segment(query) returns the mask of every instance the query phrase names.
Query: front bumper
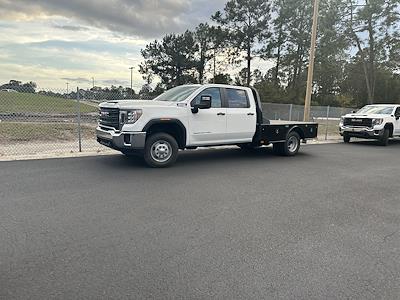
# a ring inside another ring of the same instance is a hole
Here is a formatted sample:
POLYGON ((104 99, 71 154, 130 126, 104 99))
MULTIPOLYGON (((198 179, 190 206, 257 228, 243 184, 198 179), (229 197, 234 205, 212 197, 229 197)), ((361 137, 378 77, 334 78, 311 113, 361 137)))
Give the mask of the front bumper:
POLYGON ((365 127, 361 127, 343 126, 339 126, 339 130, 341 137, 345 134, 351 137, 355 137, 371 139, 379 139, 379 137, 383 135, 384 131, 384 129, 380 129, 365 127))
POLYGON ((127 132, 121 131, 123 132, 116 131, 112 129, 107 129, 107 130, 97 127, 96 130, 97 141, 101 144, 116 150, 137 150, 144 149, 145 145, 146 137, 146 132, 127 132))

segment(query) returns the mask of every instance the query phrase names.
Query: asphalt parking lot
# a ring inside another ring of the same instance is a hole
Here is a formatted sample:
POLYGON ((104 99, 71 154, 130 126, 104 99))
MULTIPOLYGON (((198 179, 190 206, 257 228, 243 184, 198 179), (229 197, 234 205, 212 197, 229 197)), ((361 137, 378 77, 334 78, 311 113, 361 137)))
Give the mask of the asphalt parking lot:
POLYGON ((274 156, 269 148, 252 153, 234 149, 188 151, 182 154, 172 169, 149 169, 139 160, 126 158, 120 155, 65 159, 7 162, 0 162, 0 299, 99 299, 103 298, 126 299, 198 299, 213 298, 236 299, 350 299, 400 299, 400 141, 395 141, 387 148, 366 142, 304 146, 297 157, 290 158, 274 156))

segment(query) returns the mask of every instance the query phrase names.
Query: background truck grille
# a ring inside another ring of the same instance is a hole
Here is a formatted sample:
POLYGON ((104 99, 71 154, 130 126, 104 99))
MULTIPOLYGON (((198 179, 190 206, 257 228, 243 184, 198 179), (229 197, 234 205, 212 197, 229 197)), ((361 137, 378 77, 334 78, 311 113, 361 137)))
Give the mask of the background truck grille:
POLYGON ((345 118, 344 121, 344 125, 347 126, 364 127, 372 127, 372 119, 364 118, 345 118))
POLYGON ((99 121, 100 126, 103 126, 112 127, 118 130, 119 130, 119 109, 117 108, 100 108, 99 121))

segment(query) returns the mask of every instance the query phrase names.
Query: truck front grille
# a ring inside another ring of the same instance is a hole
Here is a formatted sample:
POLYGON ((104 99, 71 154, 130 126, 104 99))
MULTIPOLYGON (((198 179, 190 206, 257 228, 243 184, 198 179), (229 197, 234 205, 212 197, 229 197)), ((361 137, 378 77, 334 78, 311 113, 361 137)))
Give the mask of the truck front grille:
POLYGON ((112 127, 116 129, 117 130, 119 130, 119 109, 117 108, 100 108, 99 118, 99 122, 100 126, 112 127))
POLYGON ((345 118, 343 123, 345 127, 346 126, 363 127, 372 127, 372 119, 364 118, 345 118))

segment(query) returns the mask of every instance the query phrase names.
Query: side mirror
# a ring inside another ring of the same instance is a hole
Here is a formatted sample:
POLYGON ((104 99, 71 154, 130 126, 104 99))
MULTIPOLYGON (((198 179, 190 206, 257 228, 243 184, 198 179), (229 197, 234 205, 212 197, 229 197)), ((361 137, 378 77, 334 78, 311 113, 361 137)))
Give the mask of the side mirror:
POLYGON ((200 103, 194 105, 194 107, 192 107, 192 112, 194 113, 198 113, 199 109, 207 109, 211 108, 211 105, 212 97, 208 95, 202 95, 200 99, 200 103))
POLYGON ((395 115, 396 120, 399 120, 400 118, 400 112, 397 112, 395 115))

